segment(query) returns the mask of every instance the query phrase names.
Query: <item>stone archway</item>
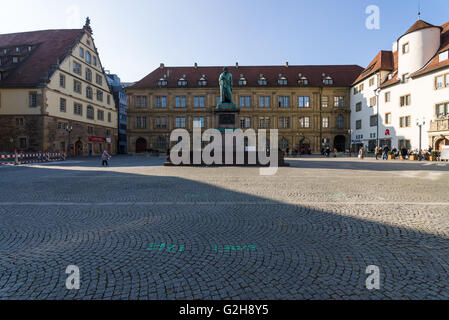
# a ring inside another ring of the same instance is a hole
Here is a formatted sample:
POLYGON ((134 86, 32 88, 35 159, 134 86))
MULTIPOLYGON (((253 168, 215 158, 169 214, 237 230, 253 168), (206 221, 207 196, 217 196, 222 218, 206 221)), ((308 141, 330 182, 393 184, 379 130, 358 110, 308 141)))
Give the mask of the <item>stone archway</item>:
POLYGON ((445 138, 442 138, 438 139, 435 143, 435 151, 441 152, 442 151, 442 147, 445 146, 449 146, 449 140, 445 138))
POLYGON ((78 140, 75 144, 75 148, 74 153, 75 151, 75 156, 82 156, 83 154, 83 144, 81 140, 78 140))
POLYGON ((141 153, 146 152, 147 148, 147 143, 146 139, 142 138, 138 138, 136 141, 136 153, 141 153))

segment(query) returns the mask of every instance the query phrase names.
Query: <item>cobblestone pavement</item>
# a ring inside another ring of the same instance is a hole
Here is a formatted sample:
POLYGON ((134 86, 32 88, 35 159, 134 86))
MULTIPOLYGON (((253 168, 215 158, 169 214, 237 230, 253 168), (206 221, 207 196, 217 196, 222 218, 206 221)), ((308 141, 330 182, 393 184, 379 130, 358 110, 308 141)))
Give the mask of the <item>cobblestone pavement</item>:
POLYGON ((276 176, 260 176, 258 168, 221 167, 217 168, 162 167, 163 158, 128 157, 113 157, 110 168, 100 168, 98 159, 80 159, 59 163, 0 168, 0 299, 449 299, 449 167, 442 164, 394 161, 385 162, 369 159, 362 161, 352 158, 330 159, 314 158, 290 159, 291 168, 280 168, 276 176), (80 290, 68 290, 65 286, 67 265, 77 265, 81 270, 80 290), (380 290, 366 290, 366 267, 374 264, 380 268, 380 290))

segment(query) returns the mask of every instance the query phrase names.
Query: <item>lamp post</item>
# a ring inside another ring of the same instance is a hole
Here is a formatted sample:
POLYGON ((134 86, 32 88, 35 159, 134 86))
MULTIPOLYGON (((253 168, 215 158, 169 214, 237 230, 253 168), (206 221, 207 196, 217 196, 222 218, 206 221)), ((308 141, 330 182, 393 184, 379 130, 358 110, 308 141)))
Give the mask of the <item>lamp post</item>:
POLYGON ((376 146, 378 149, 379 145, 379 98, 381 89, 379 88, 378 88, 374 91, 376 98, 376 109, 377 107, 376 116, 376 146))
POLYGON ((421 117, 423 118, 418 118, 416 121, 416 123, 419 128, 419 153, 422 149, 422 125, 423 127, 426 123, 425 117, 421 117))
POLYGON ((68 124, 65 130, 68 132, 68 141, 67 154, 67 158, 70 158, 71 154, 71 133, 73 130, 73 126, 69 124, 68 124))
POLYGON ((349 147, 349 157, 353 156, 352 155, 352 135, 353 131, 352 129, 348 129, 349 139, 350 144, 349 147))

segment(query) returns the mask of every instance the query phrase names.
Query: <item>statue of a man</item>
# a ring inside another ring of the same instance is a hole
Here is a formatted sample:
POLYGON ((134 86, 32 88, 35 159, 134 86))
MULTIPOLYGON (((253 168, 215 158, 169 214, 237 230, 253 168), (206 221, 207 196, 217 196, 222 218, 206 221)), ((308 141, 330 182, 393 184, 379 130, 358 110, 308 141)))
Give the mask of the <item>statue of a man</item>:
POLYGON ((232 74, 228 72, 228 68, 224 66, 223 71, 223 73, 221 74, 219 78, 220 92, 221 99, 220 100, 221 103, 227 103, 232 104, 232 97, 233 81, 232 74))

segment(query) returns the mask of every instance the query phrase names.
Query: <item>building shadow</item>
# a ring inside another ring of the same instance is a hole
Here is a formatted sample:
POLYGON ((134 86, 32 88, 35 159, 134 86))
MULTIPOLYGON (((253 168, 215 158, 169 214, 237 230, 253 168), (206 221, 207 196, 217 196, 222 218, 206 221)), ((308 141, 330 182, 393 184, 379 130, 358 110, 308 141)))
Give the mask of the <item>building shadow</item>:
MULTIPOLYGON (((185 178, 107 171, 107 177, 83 169, 29 167, 6 170, 1 174, 9 186, 0 195, 0 298, 5 299, 204 299, 208 300, 229 299, 265 300, 270 299, 449 299, 449 249, 446 224, 439 226, 437 235, 426 232, 425 212, 433 214, 435 219, 443 219, 447 206, 404 206, 384 207, 365 205, 358 207, 336 202, 330 206, 314 205, 294 205, 247 193, 238 192, 185 178), (402 226, 398 223, 376 222, 383 210, 390 210, 405 222, 413 211, 424 216, 414 228, 402 226), (69 291, 65 287, 67 265, 78 265, 81 273, 81 289, 69 291), (366 268, 372 264, 380 268, 380 290, 366 289, 366 268), (351 215, 354 210, 365 212, 358 217, 351 215)), ((325 167, 325 161, 312 164, 318 168, 325 167)))

